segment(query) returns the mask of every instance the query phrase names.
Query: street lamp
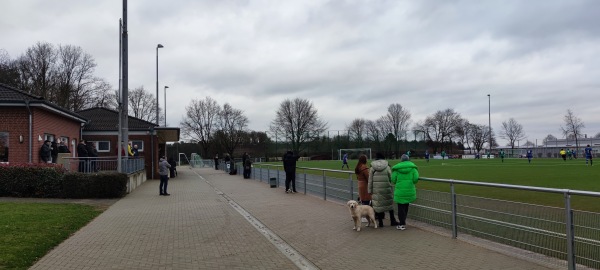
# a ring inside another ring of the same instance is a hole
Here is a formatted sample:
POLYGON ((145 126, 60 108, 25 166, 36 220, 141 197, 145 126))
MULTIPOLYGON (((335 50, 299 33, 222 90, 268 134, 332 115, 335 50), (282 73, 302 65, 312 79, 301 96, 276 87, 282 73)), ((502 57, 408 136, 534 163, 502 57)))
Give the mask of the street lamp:
POLYGON ((164 108, 165 106, 164 111, 164 117, 165 117, 164 121, 164 125, 165 127, 167 126, 166 113, 166 89, 170 87, 166 86, 164 86, 164 108))
POLYGON ((158 127, 159 123, 159 91, 158 72, 158 49, 165 47, 161 44, 158 44, 156 48, 156 124, 158 127))
POLYGON ((489 93, 488 96, 488 107, 489 125, 489 147, 488 158, 490 157, 491 153, 492 142, 491 123, 491 97, 489 93))

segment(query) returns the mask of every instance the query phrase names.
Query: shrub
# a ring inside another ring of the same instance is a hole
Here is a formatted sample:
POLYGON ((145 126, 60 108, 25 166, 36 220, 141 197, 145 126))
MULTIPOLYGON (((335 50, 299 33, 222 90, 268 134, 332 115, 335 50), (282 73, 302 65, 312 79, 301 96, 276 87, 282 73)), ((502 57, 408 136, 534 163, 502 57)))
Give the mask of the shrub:
POLYGON ((40 164, 28 163, 17 164, 12 163, 9 165, 0 165, 0 196, 27 197, 60 197, 62 192, 62 181, 65 170, 61 165, 38 163, 40 164))
POLYGON ((73 173, 67 173, 64 178, 63 183, 64 196, 67 198, 119 198, 125 196, 126 192, 127 178, 127 174, 117 173, 109 173, 87 174, 75 172, 73 173))

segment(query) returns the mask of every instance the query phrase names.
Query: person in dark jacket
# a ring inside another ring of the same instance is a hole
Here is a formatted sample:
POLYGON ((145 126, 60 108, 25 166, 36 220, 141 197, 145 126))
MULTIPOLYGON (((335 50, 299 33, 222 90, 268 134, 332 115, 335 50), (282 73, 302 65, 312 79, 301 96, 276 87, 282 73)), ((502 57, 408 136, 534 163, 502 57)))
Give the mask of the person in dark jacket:
POLYGON ((214 158, 215 171, 216 170, 218 170, 219 162, 219 157, 217 153, 214 158))
POLYGON ((245 179, 249 179, 251 174, 251 165, 252 163, 249 157, 244 161, 243 166, 243 176, 245 179))
POLYGON ((51 144, 51 151, 52 163, 57 163, 58 155, 59 151, 58 150, 58 146, 56 142, 56 140, 53 140, 51 144))
POLYGON ((67 146, 66 147, 65 141, 61 140, 59 143, 58 149, 58 153, 71 153, 67 146))
POLYGON ((177 173, 176 166, 177 168, 177 163, 174 159, 173 157, 170 157, 168 161, 168 162, 171 167, 169 168, 170 174, 170 178, 172 178, 176 177, 177 173))
POLYGON ((48 140, 46 140, 42 146, 40 150, 40 157, 43 163, 52 163, 52 153, 51 142, 48 140))
POLYGON ((79 166, 78 171, 81 172, 86 172, 87 164, 88 153, 87 148, 85 144, 85 140, 81 139, 77 147, 77 153, 79 160, 79 166))
POLYGON ((231 159, 230 155, 227 153, 226 155, 225 153, 225 157, 224 159, 226 168, 225 172, 230 173, 230 170, 234 169, 232 168, 231 159))
POLYGON ((163 158, 165 157, 161 157, 159 161, 159 171, 160 179, 159 190, 159 194, 162 196, 168 196, 170 195, 167 191, 168 182, 169 176, 168 177, 169 172, 169 168, 171 167, 168 162, 163 158))
POLYGON ((93 172, 97 171, 96 165, 97 151, 96 151, 94 142, 87 141, 86 144, 86 148, 88 157, 87 162, 88 167, 87 168, 88 172, 93 172))
POLYGON ((285 183, 286 193, 296 193, 295 181, 296 173, 296 163, 299 158, 300 157, 296 155, 291 151, 287 151, 287 152, 283 157, 283 161, 284 169, 286 174, 286 178, 285 183), (290 182, 291 184, 291 190, 290 187, 290 182))

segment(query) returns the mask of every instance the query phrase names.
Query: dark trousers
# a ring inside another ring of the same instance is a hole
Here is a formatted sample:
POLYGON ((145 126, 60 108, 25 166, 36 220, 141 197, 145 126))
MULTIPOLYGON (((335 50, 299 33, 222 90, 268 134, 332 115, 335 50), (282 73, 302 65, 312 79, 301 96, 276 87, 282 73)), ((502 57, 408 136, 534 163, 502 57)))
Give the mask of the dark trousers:
POLYGON ((161 194, 167 194, 168 179, 169 181, 168 175, 160 175, 160 179, 159 192, 161 194))
POLYGON ((398 211, 399 225, 406 225, 406 219, 408 214, 409 204, 397 204, 398 208, 398 211))
POLYGON ((296 174, 295 173, 295 169, 290 169, 286 170, 286 178, 285 185, 286 191, 290 189, 290 181, 291 183, 292 189, 295 193, 296 192, 295 183, 295 178, 296 174))
POLYGON ((246 179, 250 178, 251 172, 251 168, 249 167, 244 167, 243 176, 246 179))
POLYGON ((87 169, 88 165, 88 164, 87 160, 79 160, 79 166, 78 171, 81 172, 87 172, 88 168, 87 169))

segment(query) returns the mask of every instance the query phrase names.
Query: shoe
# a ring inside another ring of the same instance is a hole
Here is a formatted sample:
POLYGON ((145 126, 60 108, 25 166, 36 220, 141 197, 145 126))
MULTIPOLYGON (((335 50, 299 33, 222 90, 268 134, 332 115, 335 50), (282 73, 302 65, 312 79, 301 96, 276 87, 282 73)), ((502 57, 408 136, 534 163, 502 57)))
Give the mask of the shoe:
POLYGON ((398 230, 404 230, 407 228, 403 225, 399 225, 395 228, 398 230))
POLYGON ((289 189, 284 192, 288 193, 290 192, 290 191, 289 189))
POLYGON ((170 196, 170 194, 169 193, 165 193, 162 195, 166 196, 170 196))
POLYGON ((292 191, 290 192, 292 193, 296 193, 298 192, 294 190, 292 191))
POLYGON ((158 194, 161 196, 164 196, 164 194, 162 193, 158 194))

